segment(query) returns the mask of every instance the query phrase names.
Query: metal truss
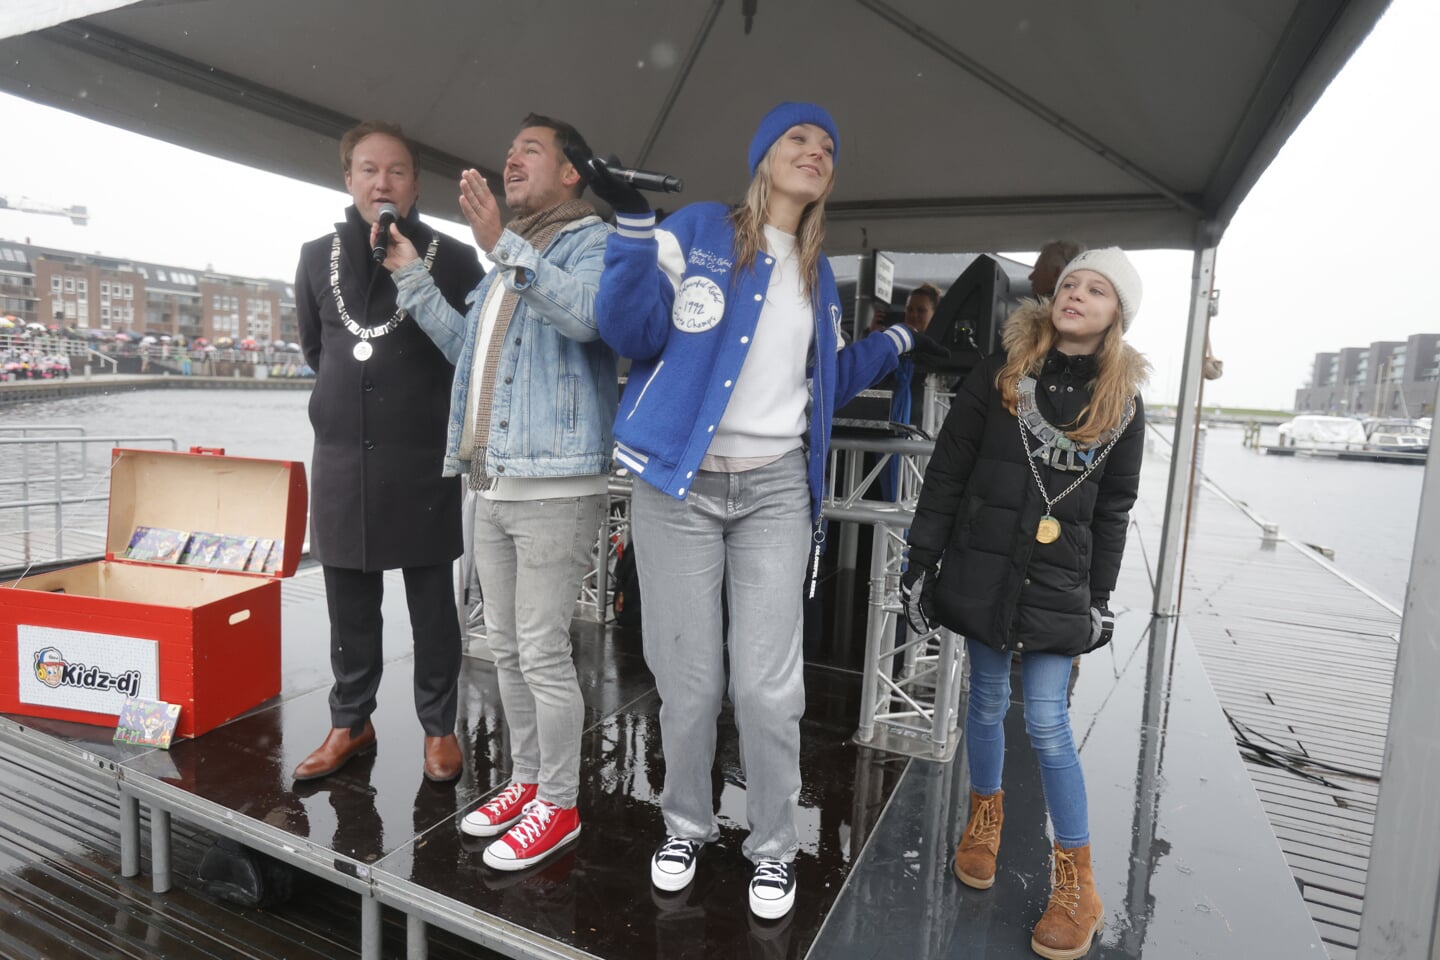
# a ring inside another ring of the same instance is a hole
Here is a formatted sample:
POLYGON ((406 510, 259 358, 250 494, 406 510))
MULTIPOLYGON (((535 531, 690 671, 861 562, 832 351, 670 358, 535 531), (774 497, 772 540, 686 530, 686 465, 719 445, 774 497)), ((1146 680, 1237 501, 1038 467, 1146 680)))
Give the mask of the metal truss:
MULTIPOLYGON (((832 444, 830 476, 853 478, 847 489, 829 496, 824 505, 826 518, 873 526, 860 718, 854 742, 879 749, 943 762, 952 758, 960 739, 958 704, 964 682, 962 638, 943 628, 917 637, 906 628, 900 596, 900 577, 905 565, 905 537, 933 447, 933 441, 896 438, 853 439, 837 437, 832 444), (895 500, 888 502, 863 498, 894 460, 898 465, 895 500), (868 452, 878 461, 862 478, 855 467, 868 452), (849 461, 842 471, 840 459, 849 461)), ((925 384, 922 432, 934 437, 949 408, 949 396, 942 393, 938 378, 931 374, 925 384)))

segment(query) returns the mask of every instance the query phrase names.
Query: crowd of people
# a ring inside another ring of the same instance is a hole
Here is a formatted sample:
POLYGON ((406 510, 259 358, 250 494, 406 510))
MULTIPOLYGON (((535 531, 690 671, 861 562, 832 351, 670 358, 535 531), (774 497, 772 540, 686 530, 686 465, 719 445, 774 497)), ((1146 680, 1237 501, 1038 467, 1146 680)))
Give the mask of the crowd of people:
MULTIPOLYGON (((383 571, 402 569, 416 654, 414 694, 426 778, 449 783, 465 766, 454 728, 462 640, 448 571, 461 552, 462 486, 474 492, 474 555, 509 740, 510 783, 462 818, 462 832, 490 839, 482 858, 492 870, 519 871, 548 860, 581 833, 580 739, 584 710, 570 644, 570 619, 601 523, 612 465, 632 475, 631 530, 643 593, 642 644, 661 702, 664 834, 643 867, 662 896, 690 886, 705 848, 719 838, 711 779, 723 698, 732 703, 745 779, 750 911, 763 921, 785 917, 795 902, 803 683, 802 600, 825 543, 821 506, 834 410, 919 354, 941 349, 925 332, 941 293, 927 284, 909 294, 904 318, 850 343, 835 279, 821 246, 843 138, 831 115, 818 104, 783 102, 761 118, 746 150, 749 187, 737 203, 695 202, 659 219, 644 195, 597 158, 571 123, 531 113, 519 123, 497 185, 470 169, 459 178, 459 204, 474 246, 433 233, 419 218, 416 149, 398 126, 373 120, 348 131, 340 145, 341 172, 353 203, 332 230, 303 246, 295 286, 303 356, 317 376, 313 398, 312 553, 323 564, 331 629, 331 729, 293 773, 297 781, 325 777, 376 745, 383 571), (588 187, 614 213, 613 225, 584 197, 588 187), (631 362, 622 397, 615 374, 620 357, 631 362), (495 266, 483 274, 476 249, 495 266)), ((1123 340, 1140 307, 1140 279, 1122 251, 1053 246, 1042 252, 1034 278, 1036 294, 1004 327, 1005 349, 966 375, 939 437, 917 509, 902 592, 912 630, 952 629, 966 637, 972 680, 967 736, 972 802, 952 867, 962 883, 984 889, 994 882, 1003 814, 1001 781, 1012 656, 1019 659, 1028 732, 1041 758, 1045 797, 1054 826, 1053 889, 1031 945, 1049 959, 1083 956, 1104 918, 1091 871, 1084 783, 1063 697, 1073 658, 1111 640, 1110 608, 1141 456, 1143 359, 1123 340)))

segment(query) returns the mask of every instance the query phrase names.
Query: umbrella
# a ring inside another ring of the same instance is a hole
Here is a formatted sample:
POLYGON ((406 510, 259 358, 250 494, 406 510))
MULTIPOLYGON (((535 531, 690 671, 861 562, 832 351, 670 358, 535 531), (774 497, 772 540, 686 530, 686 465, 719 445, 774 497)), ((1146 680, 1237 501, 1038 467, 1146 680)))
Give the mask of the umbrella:
POLYGON ((207 345, 202 349, 206 352, 214 352, 217 348, 213 345, 207 345))
POLYGON ((162 335, 158 338, 160 343, 168 343, 172 342, 172 337, 168 335, 162 335))
POLYGON ((32 322, 27 324, 26 325, 25 329, 40 332, 46 332, 46 325, 36 322, 32 322))
POLYGON ((157 343, 158 341, 156 337, 149 335, 145 335, 139 342, 143 345, 151 345, 157 343))
POLYGON ((302 348, 298 342, 291 342, 287 344, 288 349, 295 352, 301 352, 302 348))
POLYGON ((15 321, 9 317, 0 317, 0 329, 11 329, 16 325, 15 321))
POLYGON ((209 344, 208 338, 203 337, 197 337, 191 342, 195 346, 204 346, 209 344))
POLYGON ((118 341, 130 341, 132 338, 127 334, 122 331, 114 334, 114 339, 118 341))
POLYGON ((257 342, 251 338, 247 338, 240 341, 239 345, 240 349, 251 350, 257 349, 257 342))

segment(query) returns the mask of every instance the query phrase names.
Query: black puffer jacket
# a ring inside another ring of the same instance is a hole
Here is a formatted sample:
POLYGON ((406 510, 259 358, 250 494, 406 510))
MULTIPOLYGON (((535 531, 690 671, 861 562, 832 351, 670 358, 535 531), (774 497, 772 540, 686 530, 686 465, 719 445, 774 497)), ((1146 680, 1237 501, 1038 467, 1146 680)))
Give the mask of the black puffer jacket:
MULTIPOLYGON (((1006 358, 997 354, 980 365, 964 380, 943 426, 927 471, 909 538, 911 565, 940 566, 934 613, 940 624, 997 649, 1077 655, 1090 646, 1090 605, 1107 602, 1117 579, 1126 538, 1128 514, 1136 498, 1143 447, 1144 414, 1137 393, 1135 414, 1104 461, 1049 511, 1060 522, 1060 537, 1049 545, 1036 541, 1036 529, 1046 509, 1027 461, 1017 418, 1005 409, 995 379, 1006 358)), ((1054 425, 1071 425, 1088 399, 1088 381, 1094 370, 1093 358, 1071 358, 1052 352, 1036 382, 1039 411, 1054 425)), ((1035 462, 1051 499, 1068 488, 1080 475, 1035 462)), ((1035 304, 1021 309, 1007 323, 1007 344, 1020 334, 1013 327, 1048 322, 1048 308, 1035 304)), ((1124 347, 1132 381, 1138 386, 1144 377, 1145 361, 1128 346, 1124 347)), ((1026 435, 1032 449, 1038 441, 1026 435)))

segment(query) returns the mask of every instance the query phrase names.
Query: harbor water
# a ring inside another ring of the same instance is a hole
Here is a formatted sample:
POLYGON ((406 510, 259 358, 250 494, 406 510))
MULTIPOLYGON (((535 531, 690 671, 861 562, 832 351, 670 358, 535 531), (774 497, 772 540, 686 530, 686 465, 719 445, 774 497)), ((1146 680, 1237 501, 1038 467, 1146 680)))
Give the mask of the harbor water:
MULTIPOLYGON (((1421 466, 1296 457, 1271 457, 1244 446, 1241 426, 1215 426, 1205 429, 1200 467, 1228 495, 1268 522, 1277 523, 1283 536, 1334 551, 1335 565, 1393 605, 1402 604, 1410 563, 1423 474, 1421 466)), ((173 436, 182 450, 191 446, 222 447, 228 455, 309 461, 312 437, 306 409, 311 394, 302 390, 146 390, 7 405, 3 413, 6 426, 71 424, 83 426, 91 437, 147 435, 173 436)), ((1262 433, 1262 443, 1276 443, 1273 426, 1262 433)), ((103 443, 90 453, 92 461, 103 461, 103 443)), ((1167 424, 1158 428, 1168 438, 1171 429, 1167 424)), ((11 495, 0 489, 0 500, 11 495)))

